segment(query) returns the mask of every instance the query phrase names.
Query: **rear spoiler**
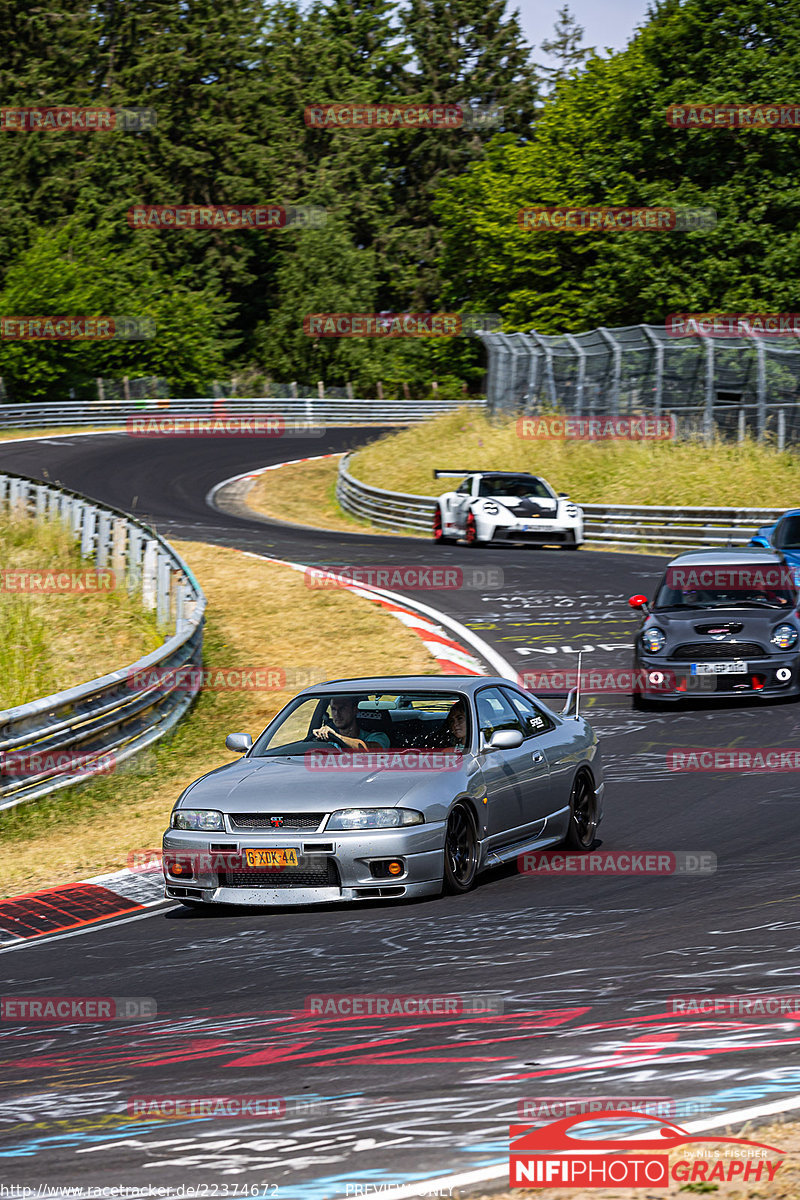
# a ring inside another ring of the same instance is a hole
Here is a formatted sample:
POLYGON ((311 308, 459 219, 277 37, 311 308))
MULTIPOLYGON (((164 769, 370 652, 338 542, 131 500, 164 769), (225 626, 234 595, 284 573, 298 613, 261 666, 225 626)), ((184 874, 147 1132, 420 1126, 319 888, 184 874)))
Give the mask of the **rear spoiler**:
POLYGON ((484 473, 480 470, 472 469, 463 469, 459 470, 449 469, 435 469, 433 473, 435 478, 450 476, 463 476, 484 473))

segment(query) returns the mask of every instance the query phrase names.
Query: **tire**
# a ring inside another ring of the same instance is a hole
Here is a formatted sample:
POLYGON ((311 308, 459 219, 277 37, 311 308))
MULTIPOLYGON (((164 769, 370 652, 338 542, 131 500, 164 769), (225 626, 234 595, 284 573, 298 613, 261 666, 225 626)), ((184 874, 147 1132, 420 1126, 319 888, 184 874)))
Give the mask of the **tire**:
POLYGON ((597 824, 597 802, 594 790, 594 779, 588 770, 580 770, 575 778, 570 797, 570 815, 568 832, 563 843, 566 848, 576 851, 589 851, 594 843, 597 824))
POLYGON ((481 545, 477 533, 477 526, 474 514, 469 512, 466 519, 465 540, 468 546, 475 548, 481 545))
POLYGON ((441 509, 437 507, 434 517, 433 524, 433 539, 435 544, 442 545, 453 544, 455 539, 448 537, 443 534, 443 525, 441 509))
POLYGON ((467 892, 473 887, 477 873, 478 857, 478 842, 474 816, 466 804, 458 802, 454 807, 448 819, 445 836, 443 879, 443 892, 451 894, 462 894, 467 892))
POLYGON ((573 533, 571 542, 566 542, 562 543, 563 549, 571 551, 576 551, 581 548, 582 543, 577 542, 575 539, 575 534, 573 533))

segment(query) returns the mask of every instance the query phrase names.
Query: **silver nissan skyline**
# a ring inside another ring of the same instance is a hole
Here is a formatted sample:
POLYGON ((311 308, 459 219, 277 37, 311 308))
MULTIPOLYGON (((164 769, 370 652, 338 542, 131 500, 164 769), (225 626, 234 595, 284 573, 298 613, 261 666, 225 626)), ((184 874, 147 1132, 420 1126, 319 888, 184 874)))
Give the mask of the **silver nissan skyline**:
POLYGON ((578 852, 591 849, 602 814, 604 785, 597 736, 586 720, 572 713, 572 697, 560 715, 504 677, 389 676, 327 682, 304 690, 281 710, 254 743, 246 733, 229 734, 225 746, 243 757, 203 775, 179 796, 163 839, 165 895, 193 908, 212 904, 283 905, 418 897, 469 891, 480 872, 530 852, 559 845, 578 852))

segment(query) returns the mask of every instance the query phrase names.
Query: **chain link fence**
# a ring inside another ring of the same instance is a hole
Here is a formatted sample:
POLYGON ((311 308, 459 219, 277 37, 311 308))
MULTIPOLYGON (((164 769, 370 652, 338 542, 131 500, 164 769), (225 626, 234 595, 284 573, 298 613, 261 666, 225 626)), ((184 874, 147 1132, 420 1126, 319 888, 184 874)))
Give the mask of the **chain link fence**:
POLYGON ((710 437, 774 439, 779 447, 800 442, 800 338, 673 336, 662 326, 638 325, 613 328, 602 327, 585 333, 546 336, 538 333, 481 333, 488 357, 487 400, 489 411, 498 414, 532 413, 547 405, 574 416, 653 414, 674 414, 679 437, 710 437))

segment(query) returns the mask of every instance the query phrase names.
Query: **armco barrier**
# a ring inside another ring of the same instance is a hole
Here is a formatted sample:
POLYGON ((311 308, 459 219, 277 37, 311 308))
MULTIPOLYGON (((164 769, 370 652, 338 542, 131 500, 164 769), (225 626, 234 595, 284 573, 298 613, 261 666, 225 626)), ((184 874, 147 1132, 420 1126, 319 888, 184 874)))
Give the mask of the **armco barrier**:
POLYGON ((144 607, 155 612, 157 624, 166 637, 162 646, 136 662, 102 677, 0 713, 0 811, 76 783, 82 776, 59 770, 51 764, 62 755, 113 755, 114 764, 127 760, 165 734, 188 710, 196 692, 167 674, 173 669, 201 663, 205 597, 191 571, 168 543, 147 526, 120 511, 93 502, 71 491, 14 475, 0 473, 0 510, 11 515, 63 522, 79 542, 82 557, 93 561, 97 568, 111 568, 123 574, 130 593, 140 592, 144 607), (43 769, 23 776, 2 771, 6 754, 31 760, 43 769), (132 672, 146 672, 150 679, 139 688, 131 685, 132 672))
MULTIPOLYGON (((676 548, 741 546, 747 543, 756 527, 770 523, 781 515, 782 509, 667 506, 593 505, 583 505, 586 541, 676 548)), ((350 456, 345 456, 340 465, 337 486, 337 499, 344 510, 381 528, 431 534, 437 497, 393 492, 362 483, 348 471, 350 456)))
POLYGON ((211 399, 203 398, 161 400, 101 401, 17 404, 0 404, 0 429, 125 426, 129 418, 212 417, 216 415, 274 416, 282 419, 288 425, 312 426, 374 424, 404 424, 420 422, 464 406, 483 408, 486 403, 481 399, 408 401, 357 399, 322 399, 314 397, 296 398, 211 399))

